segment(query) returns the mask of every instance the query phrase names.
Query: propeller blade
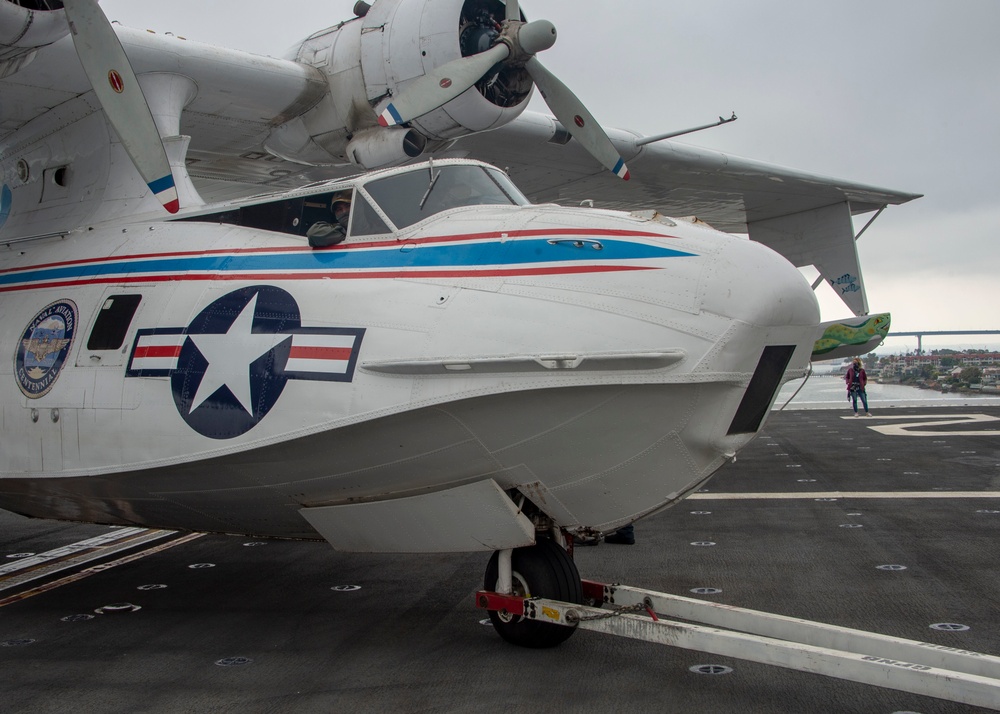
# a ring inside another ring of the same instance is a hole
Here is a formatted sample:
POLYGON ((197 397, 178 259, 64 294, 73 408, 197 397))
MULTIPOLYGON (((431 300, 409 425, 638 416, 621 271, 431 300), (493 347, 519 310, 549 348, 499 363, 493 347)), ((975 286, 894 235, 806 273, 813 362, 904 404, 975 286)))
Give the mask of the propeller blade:
POLYGON ((387 105, 378 118, 379 124, 384 127, 392 126, 405 123, 430 112, 445 104, 465 92, 484 76, 491 67, 507 58, 510 51, 506 45, 499 44, 484 52, 451 61, 414 80, 387 105))
POLYGON ((174 214, 179 210, 179 201, 170 166, 162 141, 141 88, 117 35, 95 0, 64 0, 63 4, 79 59, 110 123, 117 132, 126 151, 144 180, 167 211, 174 214))
POLYGON ((520 21, 521 17, 520 18, 519 1, 517 0, 506 0, 506 21, 520 21))
POLYGON ((624 180, 629 180, 630 175, 624 161, 598 122, 571 90, 543 66, 536 58, 532 57, 526 64, 526 68, 549 107, 560 122, 580 144, 604 166, 624 180))

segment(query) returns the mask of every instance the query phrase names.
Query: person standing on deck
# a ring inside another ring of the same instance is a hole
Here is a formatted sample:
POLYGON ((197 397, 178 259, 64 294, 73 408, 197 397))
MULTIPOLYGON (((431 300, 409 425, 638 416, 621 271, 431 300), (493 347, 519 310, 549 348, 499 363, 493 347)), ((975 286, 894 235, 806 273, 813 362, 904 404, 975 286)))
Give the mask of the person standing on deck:
POLYGON ((859 416, 858 411, 858 399, 860 396, 865 412, 865 416, 872 416, 869 411, 866 392, 867 376, 859 357, 855 357, 852 365, 848 370, 845 376, 845 380, 847 385, 848 399, 852 402, 855 417, 859 416))

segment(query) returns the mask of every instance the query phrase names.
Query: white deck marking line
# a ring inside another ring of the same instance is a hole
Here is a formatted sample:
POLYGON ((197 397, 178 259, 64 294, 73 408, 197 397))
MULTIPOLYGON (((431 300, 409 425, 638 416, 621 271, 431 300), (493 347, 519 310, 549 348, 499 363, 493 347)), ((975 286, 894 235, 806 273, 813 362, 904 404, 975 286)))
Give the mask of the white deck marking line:
MULTIPOLYGON (((910 414, 906 415, 894 414, 890 415, 874 414, 870 417, 857 417, 858 419, 905 420, 928 420, 938 423, 943 420, 957 420, 973 422, 996 421, 1000 420, 1000 417, 996 417, 980 413, 958 414, 947 412, 949 413, 927 414, 910 414)), ((852 420, 856 418, 851 415, 839 416, 844 420, 852 420)))
POLYGON ((10 573, 34 567, 48 561, 57 559, 94 548, 98 548, 116 541, 133 537, 138 534, 146 532, 147 529, 138 527, 117 528, 101 535, 18 560, 9 564, 0 567, 0 576, 6 575, 10 573))
POLYGON ((129 563, 179 545, 187 543, 204 536, 204 533, 192 533, 185 536, 104 564, 99 564, 52 582, 0 599, 0 607, 24 600, 30 597, 53 590, 64 585, 70 584, 112 568, 129 563))
POLYGON ((852 491, 848 492, 832 491, 834 492, 778 492, 772 493, 762 492, 740 493, 697 493, 689 495, 685 500, 797 500, 823 498, 882 499, 1000 499, 1000 491, 954 491, 908 492, 904 491, 878 492, 852 491))
POLYGON ((128 528, 62 547, 12 563, 0 569, 0 592, 92 561, 172 535, 176 531, 164 530, 150 530, 142 528, 128 528), (20 569, 26 572, 17 573, 20 569))

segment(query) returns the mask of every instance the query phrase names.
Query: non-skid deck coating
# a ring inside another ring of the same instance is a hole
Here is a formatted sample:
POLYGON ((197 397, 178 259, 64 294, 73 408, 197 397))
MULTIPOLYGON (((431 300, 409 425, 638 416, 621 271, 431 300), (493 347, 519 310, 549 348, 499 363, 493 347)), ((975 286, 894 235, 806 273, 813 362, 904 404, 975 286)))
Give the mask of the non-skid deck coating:
MULTIPOLYGON (((582 632, 554 650, 530 651, 504 644, 473 607, 473 594, 480 585, 487 555, 367 556, 337 554, 323 543, 255 541, 239 537, 206 536, 175 544, 167 537, 109 557, 112 562, 152 549, 157 552, 79 577, 94 562, 0 591, 0 602, 16 593, 39 593, 0 607, 0 700, 10 712, 596 712, 766 712, 963 713, 987 710, 742 661, 582 632), (95 608, 127 601, 140 610, 96 615, 95 608), (691 666, 721 664, 733 670, 719 675, 695 674, 691 666)), ((707 491, 637 525, 637 545, 578 548, 576 558, 583 577, 687 595, 696 587, 722 590, 706 599, 1000 656, 1000 407, 882 409, 875 418, 844 418, 846 411, 787 411, 773 415, 760 437, 708 484, 707 491), (941 623, 967 626, 958 632, 930 628, 941 623), (897 427, 945 420, 960 424, 897 427), (887 434, 871 429, 893 425, 887 434)), ((108 528, 33 521, 0 511, 0 568, 18 560, 8 555, 43 552, 110 532, 108 528)))

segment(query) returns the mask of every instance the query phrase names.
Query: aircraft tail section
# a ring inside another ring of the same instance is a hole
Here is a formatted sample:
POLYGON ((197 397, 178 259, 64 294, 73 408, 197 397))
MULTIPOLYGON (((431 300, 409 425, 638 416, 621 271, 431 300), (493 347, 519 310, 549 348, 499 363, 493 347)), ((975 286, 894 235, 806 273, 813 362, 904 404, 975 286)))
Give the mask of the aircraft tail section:
POLYGON ((850 357, 866 354, 876 348, 888 334, 892 318, 888 312, 851 320, 841 320, 822 323, 818 329, 818 337, 812 351, 812 359, 832 359, 850 357))

